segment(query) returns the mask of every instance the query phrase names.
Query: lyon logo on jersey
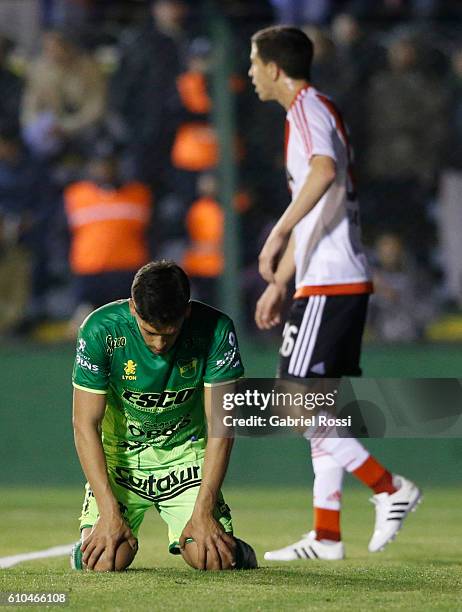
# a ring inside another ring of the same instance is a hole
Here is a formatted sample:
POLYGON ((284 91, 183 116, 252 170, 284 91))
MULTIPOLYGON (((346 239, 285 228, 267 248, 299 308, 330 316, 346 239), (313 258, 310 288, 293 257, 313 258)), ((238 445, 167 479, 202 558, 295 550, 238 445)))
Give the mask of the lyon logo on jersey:
POLYGON ((124 369, 125 375, 121 377, 124 380, 136 380, 136 371, 137 363, 130 359, 128 361, 124 363, 124 369))

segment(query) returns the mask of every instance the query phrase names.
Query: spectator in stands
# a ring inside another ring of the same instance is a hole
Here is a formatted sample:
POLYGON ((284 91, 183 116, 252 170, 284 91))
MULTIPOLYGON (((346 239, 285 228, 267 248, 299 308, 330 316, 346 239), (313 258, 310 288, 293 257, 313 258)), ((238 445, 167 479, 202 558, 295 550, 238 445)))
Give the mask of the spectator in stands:
POLYGON ((462 171, 462 46, 453 51, 451 58, 451 70, 447 83, 450 96, 450 107, 449 111, 450 115, 449 119, 450 127, 446 160, 447 164, 451 167, 462 171))
POLYGON ((24 317, 28 300, 30 280, 29 276, 30 258, 27 252, 21 244, 21 236, 25 222, 26 212, 28 206, 26 201, 28 194, 23 189, 19 147, 17 138, 15 133, 2 129, 0 133, 0 334, 8 331, 24 317))
POLYGON ((2 261, 4 275, 8 269, 11 296, 18 295, 22 296, 19 301, 24 302, 26 293, 29 293, 27 308, 17 306, 21 321, 21 331, 29 331, 38 321, 46 316, 46 296, 51 284, 50 271, 53 255, 48 248, 51 234, 54 229, 56 196, 51 188, 46 169, 28 154, 21 141, 17 129, 13 126, 0 127, 0 217, 2 221, 2 237, 0 241, 3 253, 2 261), (30 279, 30 292, 24 292, 25 274, 30 279))
POLYGON ((375 338, 384 341, 413 341, 423 338, 426 325, 435 313, 434 298, 429 278, 419 266, 414 258, 405 250, 402 240, 396 234, 383 234, 377 240, 375 246, 374 286, 376 291, 372 297, 369 320, 372 332, 375 338))
POLYGON ((385 59, 385 54, 383 49, 367 36, 360 22, 353 14, 345 13, 339 13, 333 19, 331 25, 331 32, 332 38, 337 50, 337 56, 341 62, 340 72, 348 71, 348 77, 352 85, 357 86, 362 86, 366 84, 373 73, 380 69, 384 69, 385 59))
POLYGON ((191 204, 186 216, 186 225, 189 238, 189 244, 183 259, 182 266, 190 278, 194 297, 209 304, 217 306, 217 285, 218 277, 222 274, 224 266, 223 243, 224 221, 224 213, 220 205, 217 201, 217 186, 215 177, 211 174, 202 174, 198 181, 198 188, 199 198, 191 204))
POLYGON ((137 182, 124 182, 121 176, 118 157, 113 151, 104 150, 93 155, 88 161, 87 169, 88 179, 69 185, 64 194, 65 209, 71 234, 70 267, 74 276, 75 298, 77 307, 70 331, 74 332, 85 316, 93 309, 106 303, 129 295, 134 274, 138 268, 149 261, 149 255, 146 234, 151 212, 152 198, 149 187, 137 182))
POLYGON ((216 134, 211 122, 210 114, 212 109, 212 101, 209 92, 208 76, 210 61, 210 43, 205 39, 195 39, 191 45, 187 63, 187 70, 178 76, 177 86, 183 109, 181 122, 176 133, 172 151, 172 163, 175 170, 174 177, 175 192, 182 198, 185 207, 189 207, 195 198, 199 174, 214 169, 218 161, 218 144, 216 134))
POLYGON ((19 126, 19 111, 22 92, 22 80, 8 67, 7 62, 8 54, 11 49, 12 43, 6 38, 0 35, 0 125, 19 126))
POLYGON ((339 13, 333 18, 331 26, 331 34, 336 50, 336 71, 339 77, 333 85, 333 90, 326 93, 333 96, 340 109, 349 128, 355 153, 355 164, 357 173, 362 170, 364 154, 366 146, 365 101, 365 93, 372 75, 385 66, 385 53, 383 49, 367 36, 360 22, 354 15, 347 13, 339 13))
POLYGON ((22 126, 26 141, 34 152, 47 156, 53 155, 60 152, 67 146, 80 148, 92 139, 104 115, 106 99, 106 86, 105 79, 96 62, 73 41, 72 36, 64 31, 51 30, 44 33, 42 54, 31 64, 27 77, 22 106, 22 126))
POLYGON ((402 37, 392 41, 388 49, 387 68, 372 78, 366 101, 366 116, 368 135, 368 147, 366 153, 368 188, 367 201, 363 201, 363 215, 366 227, 372 225, 383 231, 399 232, 414 251, 419 252, 423 257, 428 256, 431 233, 426 207, 440 168, 447 127, 445 95, 440 81, 423 73, 419 66, 419 48, 411 37, 402 37))
POLYGON ((419 70, 419 49, 410 37, 395 39, 390 45, 388 51, 388 65, 386 69, 375 76, 372 80, 368 98, 368 115, 370 144, 368 155, 370 176, 378 178, 406 179, 412 177, 424 185, 433 184, 440 162, 441 146, 445 132, 445 100, 440 83, 428 77, 419 70))
POLYGON ((0 335, 11 331, 25 316, 29 296, 30 278, 30 263, 28 255, 20 243, 19 231, 20 227, 18 220, 5 215, 0 207, 0 335))
POLYGON ((183 62, 183 53, 187 53, 187 48, 189 44, 190 34, 186 27, 186 22, 189 12, 188 3, 184 0, 153 0, 151 3, 151 12, 156 29, 161 33, 175 41, 179 51, 180 61, 183 62))
POLYGON ((53 27, 80 26, 84 26, 93 0, 39 0, 41 7, 42 25, 46 28, 53 27))
POLYGON ((459 0, 352 0, 336 0, 336 5, 342 5, 348 10, 353 10, 363 18, 377 23, 383 26, 393 22, 397 23, 404 20, 442 19, 451 20, 456 20, 460 18, 462 14, 462 8, 459 0))
POLYGON ((343 79, 342 72, 338 70, 336 49, 332 39, 324 30, 317 27, 309 26, 305 26, 304 30, 314 45, 314 52, 312 66, 312 80, 315 86, 321 91, 327 95, 336 98, 337 89, 344 89, 340 84, 343 79))
POLYGON ((333 8, 333 0, 312 0, 308 1, 292 0, 272 0, 272 3, 277 13, 278 21, 281 23, 297 25, 301 26, 306 23, 319 24, 325 24, 331 15, 333 8))
POLYGON ((184 27, 188 7, 182 0, 155 0, 150 3, 151 13, 149 20, 143 28, 133 32, 121 41, 121 62, 111 82, 110 107, 119 118, 124 129, 134 168, 133 173, 156 188, 156 193, 161 195, 168 190, 168 182, 171 173, 170 153, 178 122, 181 107, 176 86, 176 79, 182 70, 181 61, 186 34, 184 27))

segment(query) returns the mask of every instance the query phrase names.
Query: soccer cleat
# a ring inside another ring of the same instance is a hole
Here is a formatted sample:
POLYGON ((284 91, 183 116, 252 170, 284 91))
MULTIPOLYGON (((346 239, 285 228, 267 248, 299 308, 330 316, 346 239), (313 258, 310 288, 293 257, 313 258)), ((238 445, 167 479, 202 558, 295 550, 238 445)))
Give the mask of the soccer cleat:
POLYGON ((81 541, 77 541, 73 546, 71 551, 70 560, 71 568, 77 570, 82 570, 83 568, 82 556, 81 547, 81 541))
POLYGON ((277 561, 290 561, 302 559, 323 560, 342 560, 345 556, 343 542, 338 542, 326 543, 316 540, 316 534, 314 530, 303 536, 303 538, 293 544, 278 550, 266 552, 264 556, 264 560, 277 561))
POLYGON ((368 546, 369 552, 377 552, 383 550, 386 545, 395 538, 409 512, 415 510, 418 503, 420 503, 422 496, 421 492, 414 483, 398 475, 393 475, 393 485, 398 489, 394 494, 384 493, 376 494, 369 500, 375 505, 376 515, 374 532, 368 546))

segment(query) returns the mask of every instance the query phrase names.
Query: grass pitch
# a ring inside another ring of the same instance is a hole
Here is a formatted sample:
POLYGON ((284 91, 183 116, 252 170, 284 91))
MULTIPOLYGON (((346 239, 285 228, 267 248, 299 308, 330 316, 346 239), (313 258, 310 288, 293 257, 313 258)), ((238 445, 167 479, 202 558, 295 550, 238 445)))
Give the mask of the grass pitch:
MULTIPOLYGON (((311 519, 311 493, 303 489, 225 489, 225 497, 232 508, 236 533, 255 547, 262 568, 255 571, 204 573, 188 569, 180 559, 167 553, 166 527, 154 510, 146 515, 140 534, 140 551, 131 569, 121 574, 97 574, 70 571, 67 557, 26 562, 9 569, 0 570, 0 591, 69 592, 71 610, 151 611, 164 610, 174 611, 333 610, 462 610, 462 565, 461 492, 453 488, 431 489, 424 491, 424 500, 416 513, 410 516, 398 538, 382 553, 372 555, 367 552, 367 543, 372 531, 374 516, 373 507, 367 503, 368 491, 358 488, 349 488, 344 495, 343 531, 348 560, 336 562, 301 561, 284 564, 264 562, 263 555, 265 550, 289 544, 310 528, 311 519)), ((0 557, 66 544, 77 539, 77 517, 82 499, 82 489, 22 489, 4 488, 0 490, 1 508, 0 557)))

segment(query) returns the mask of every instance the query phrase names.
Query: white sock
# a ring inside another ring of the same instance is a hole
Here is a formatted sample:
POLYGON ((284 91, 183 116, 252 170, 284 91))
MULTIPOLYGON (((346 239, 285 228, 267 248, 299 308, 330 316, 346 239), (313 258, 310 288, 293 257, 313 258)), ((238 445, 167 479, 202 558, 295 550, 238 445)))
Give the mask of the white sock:
POLYGON ((339 438, 334 427, 326 428, 317 428, 313 427, 305 432, 304 437, 310 441, 312 450, 312 454, 318 455, 325 453, 331 456, 337 464, 349 472, 352 472, 365 462, 369 455, 369 453, 357 439, 353 438, 339 438))
POLYGON ((340 511, 343 480, 344 471, 330 454, 319 454, 318 449, 312 447, 312 461, 315 478, 313 488, 313 505, 318 508, 340 511))

